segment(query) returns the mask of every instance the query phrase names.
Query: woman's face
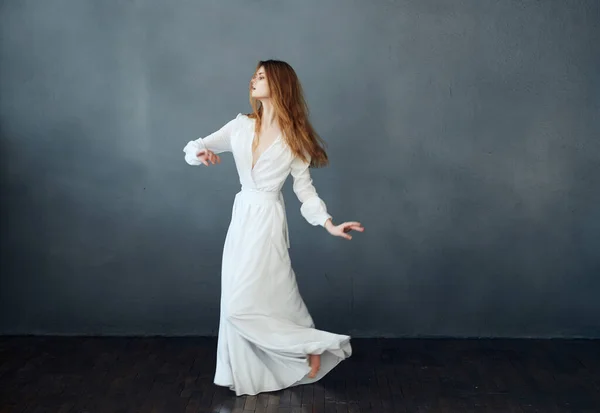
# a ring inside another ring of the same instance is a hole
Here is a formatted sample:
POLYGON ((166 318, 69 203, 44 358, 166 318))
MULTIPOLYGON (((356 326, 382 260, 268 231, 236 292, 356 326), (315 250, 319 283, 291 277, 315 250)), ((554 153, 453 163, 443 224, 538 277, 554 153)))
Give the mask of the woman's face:
POLYGON ((262 66, 256 71, 250 82, 251 96, 256 99, 261 99, 268 98, 270 94, 269 87, 266 76, 266 72, 262 66))

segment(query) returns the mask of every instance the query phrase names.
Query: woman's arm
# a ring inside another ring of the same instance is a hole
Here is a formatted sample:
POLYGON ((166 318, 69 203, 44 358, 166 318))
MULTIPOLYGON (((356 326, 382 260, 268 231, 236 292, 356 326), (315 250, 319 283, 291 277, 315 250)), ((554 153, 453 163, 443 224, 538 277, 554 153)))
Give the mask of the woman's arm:
MULTIPOLYGON (((236 122, 241 115, 238 115, 235 119, 231 120, 220 129, 205 137, 188 142, 182 151, 185 153, 184 158, 187 163, 191 165, 198 165, 205 163, 198 156, 206 151, 207 151, 217 154, 224 152, 231 152, 231 136, 236 125, 236 122)), ((211 157, 210 152, 207 157, 211 157)))
POLYGON ((345 222, 339 225, 333 224, 332 217, 327 211, 326 205, 318 195, 316 190, 313 184, 309 169, 309 163, 296 158, 292 161, 291 170, 291 174, 294 180, 293 185, 293 189, 302 204, 301 209, 301 214, 310 224, 323 226, 331 235, 338 236, 348 239, 353 238, 347 232, 354 230, 362 232, 365 230, 359 222, 345 222))
POLYGON ((327 207, 323 201, 318 195, 316 190, 312 183, 312 179, 309 170, 309 164, 303 161, 299 158, 295 158, 292 162, 291 167, 291 174, 293 178, 293 189, 301 204, 301 213, 306 220, 312 225, 318 225, 325 226, 326 222, 332 218, 327 211, 327 207))

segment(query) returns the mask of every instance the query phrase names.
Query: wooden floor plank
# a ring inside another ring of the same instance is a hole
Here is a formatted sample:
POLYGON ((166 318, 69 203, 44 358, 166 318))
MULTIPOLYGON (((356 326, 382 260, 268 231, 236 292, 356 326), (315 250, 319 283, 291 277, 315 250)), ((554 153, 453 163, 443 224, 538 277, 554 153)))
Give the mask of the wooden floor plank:
POLYGON ((353 356, 317 383, 254 396, 237 396, 227 388, 216 386, 212 383, 215 365, 215 338, 146 338, 0 337, 0 411, 21 412, 55 411, 64 413, 79 412, 172 412, 271 413, 320 412, 327 413, 376 412, 380 413, 419 412, 533 412, 594 411, 600 404, 600 340, 538 340, 354 339, 353 356))

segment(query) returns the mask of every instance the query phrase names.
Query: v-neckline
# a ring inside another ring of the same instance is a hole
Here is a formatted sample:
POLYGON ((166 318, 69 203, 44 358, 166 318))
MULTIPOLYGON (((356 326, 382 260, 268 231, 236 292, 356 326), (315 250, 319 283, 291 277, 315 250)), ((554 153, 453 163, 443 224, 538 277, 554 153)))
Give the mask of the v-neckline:
POLYGON ((250 143, 250 149, 251 167, 251 171, 254 171, 254 169, 265 153, 269 151, 280 138, 281 137, 281 133, 277 135, 277 136, 273 141, 258 157, 255 162, 254 159, 253 142, 256 137, 256 133, 252 133, 252 139, 250 143))

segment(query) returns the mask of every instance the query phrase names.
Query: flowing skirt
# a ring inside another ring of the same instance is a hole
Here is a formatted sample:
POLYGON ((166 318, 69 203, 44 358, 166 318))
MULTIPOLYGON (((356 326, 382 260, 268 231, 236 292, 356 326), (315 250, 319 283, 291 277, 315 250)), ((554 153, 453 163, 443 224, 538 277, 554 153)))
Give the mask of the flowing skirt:
POLYGON ((280 192, 267 192, 242 190, 235 198, 230 225, 225 242, 222 267, 221 305, 217 352, 217 361, 214 383, 218 385, 228 387, 238 395, 254 395, 318 381, 352 353, 349 336, 317 330, 300 294, 288 252, 287 225, 283 200, 280 192), (321 354, 321 369, 314 379, 307 378, 309 371, 308 354, 321 354))

